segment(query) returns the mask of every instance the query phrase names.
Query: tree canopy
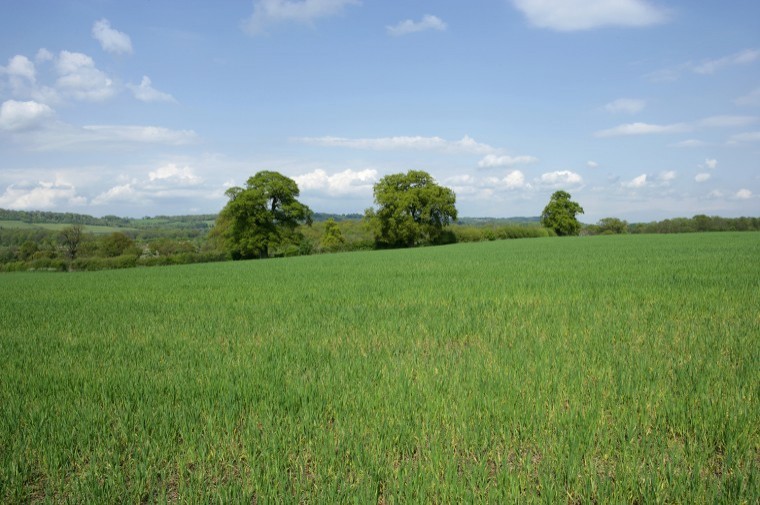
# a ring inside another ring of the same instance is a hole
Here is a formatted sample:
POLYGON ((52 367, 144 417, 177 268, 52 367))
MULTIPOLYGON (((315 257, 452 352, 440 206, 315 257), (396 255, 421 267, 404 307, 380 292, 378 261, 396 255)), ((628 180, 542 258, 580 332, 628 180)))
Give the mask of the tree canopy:
POLYGON ((558 236, 563 236, 578 235, 581 229, 581 224, 576 216, 584 213, 583 208, 577 203, 571 200, 571 195, 565 191, 561 190, 555 192, 551 197, 541 216, 541 222, 543 226, 554 230, 558 236))
POLYGON ((384 177, 374 185, 374 201, 380 207, 376 210, 369 208, 364 214, 370 224, 375 238, 376 245, 382 247, 409 247, 424 243, 440 243, 443 236, 444 228, 457 218, 456 197, 451 189, 438 185, 427 172, 411 170, 406 173, 391 174, 384 177))
POLYGON ((269 256, 275 248, 298 242, 296 227, 301 223, 311 224, 313 214, 309 207, 296 200, 300 193, 295 181, 277 172, 269 171, 262 171, 249 178, 245 188, 239 187, 228 188, 226 194, 230 200, 220 213, 215 226, 215 235, 220 238, 224 247, 234 259, 264 258, 269 256))

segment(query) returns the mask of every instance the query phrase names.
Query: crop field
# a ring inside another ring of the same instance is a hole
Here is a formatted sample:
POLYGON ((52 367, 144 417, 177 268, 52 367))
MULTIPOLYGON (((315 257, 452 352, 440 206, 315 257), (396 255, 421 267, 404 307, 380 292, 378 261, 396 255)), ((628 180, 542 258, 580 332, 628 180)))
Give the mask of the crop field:
POLYGON ((760 499, 760 232, 706 234, 611 236, 500 241, 403 250, 348 253, 272 260, 82 273, 24 273, 0 275, 0 502, 17 502, 436 503, 758 503, 760 499))

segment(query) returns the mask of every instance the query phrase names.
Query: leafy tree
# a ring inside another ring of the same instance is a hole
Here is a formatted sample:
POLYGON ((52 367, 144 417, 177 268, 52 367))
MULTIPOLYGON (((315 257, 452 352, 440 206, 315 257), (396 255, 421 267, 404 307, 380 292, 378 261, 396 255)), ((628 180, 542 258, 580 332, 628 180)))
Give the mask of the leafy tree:
POLYGON ((114 257, 119 256, 131 249, 135 249, 134 241, 128 236, 121 232, 114 232, 101 239, 100 249, 105 257, 114 257))
POLYGON ((600 219, 600 221, 597 224, 600 234, 624 234, 628 233, 628 224, 625 220, 621 220, 617 218, 611 217, 600 219))
POLYGON ((320 247, 324 250, 336 250, 345 244, 345 238, 344 238, 340 228, 337 223, 333 218, 329 218, 325 223, 324 233, 320 241, 320 247))
POLYGON ((83 235, 83 229, 81 225, 76 224, 64 228, 60 233, 61 241, 66 252, 67 256, 70 260, 74 260, 76 258, 83 235))
POLYGON ((309 207, 296 200, 300 193, 295 181, 276 172, 262 171, 249 178, 245 187, 232 187, 226 191, 229 201, 220 214, 215 225, 214 236, 220 240, 224 249, 235 259, 266 258, 277 247, 299 242, 296 228, 299 223, 312 224, 312 212, 309 207))
POLYGON ((451 189, 438 185, 430 175, 423 171, 409 171, 405 174, 401 173, 387 175, 374 185, 374 198, 379 210, 367 209, 365 216, 373 232, 376 245, 382 247, 409 247, 424 243, 438 243, 443 236, 444 228, 457 219, 456 200, 455 194, 451 189))
POLYGON ((584 213, 582 207, 577 203, 571 200, 571 194, 561 190, 555 192, 551 197, 550 201, 544 209, 541 218, 541 223, 544 227, 552 229, 560 236, 578 235, 582 226, 575 215, 584 213))

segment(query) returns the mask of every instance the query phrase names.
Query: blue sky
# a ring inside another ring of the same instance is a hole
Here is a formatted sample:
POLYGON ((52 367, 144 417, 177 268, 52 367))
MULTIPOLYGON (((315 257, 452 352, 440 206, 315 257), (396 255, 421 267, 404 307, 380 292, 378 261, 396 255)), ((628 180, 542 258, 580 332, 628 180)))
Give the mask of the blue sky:
POLYGON ((0 9, 0 207, 142 217, 163 214, 215 213, 227 203, 223 191, 261 170, 276 170, 298 181, 302 200, 317 212, 357 213, 372 205, 372 185, 384 175, 413 169, 426 171, 456 192, 460 216, 538 216, 554 191, 564 188, 585 208, 585 223, 612 216, 636 222, 703 213, 723 216, 760 215, 760 2, 753 0, 357 0, 154 1, 64 0, 53 2, 1 1, 0 9))

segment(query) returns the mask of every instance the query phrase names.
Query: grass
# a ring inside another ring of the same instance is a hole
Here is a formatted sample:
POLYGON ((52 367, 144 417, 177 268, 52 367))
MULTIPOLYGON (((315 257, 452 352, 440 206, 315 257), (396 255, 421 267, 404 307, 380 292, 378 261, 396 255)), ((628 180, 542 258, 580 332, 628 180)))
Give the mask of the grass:
POLYGON ((0 497, 3 502, 327 502, 660 503, 758 503, 760 492, 760 233, 726 233, 502 241, 409 250, 324 255, 275 260, 70 274, 8 274, 0 276, 0 497))

